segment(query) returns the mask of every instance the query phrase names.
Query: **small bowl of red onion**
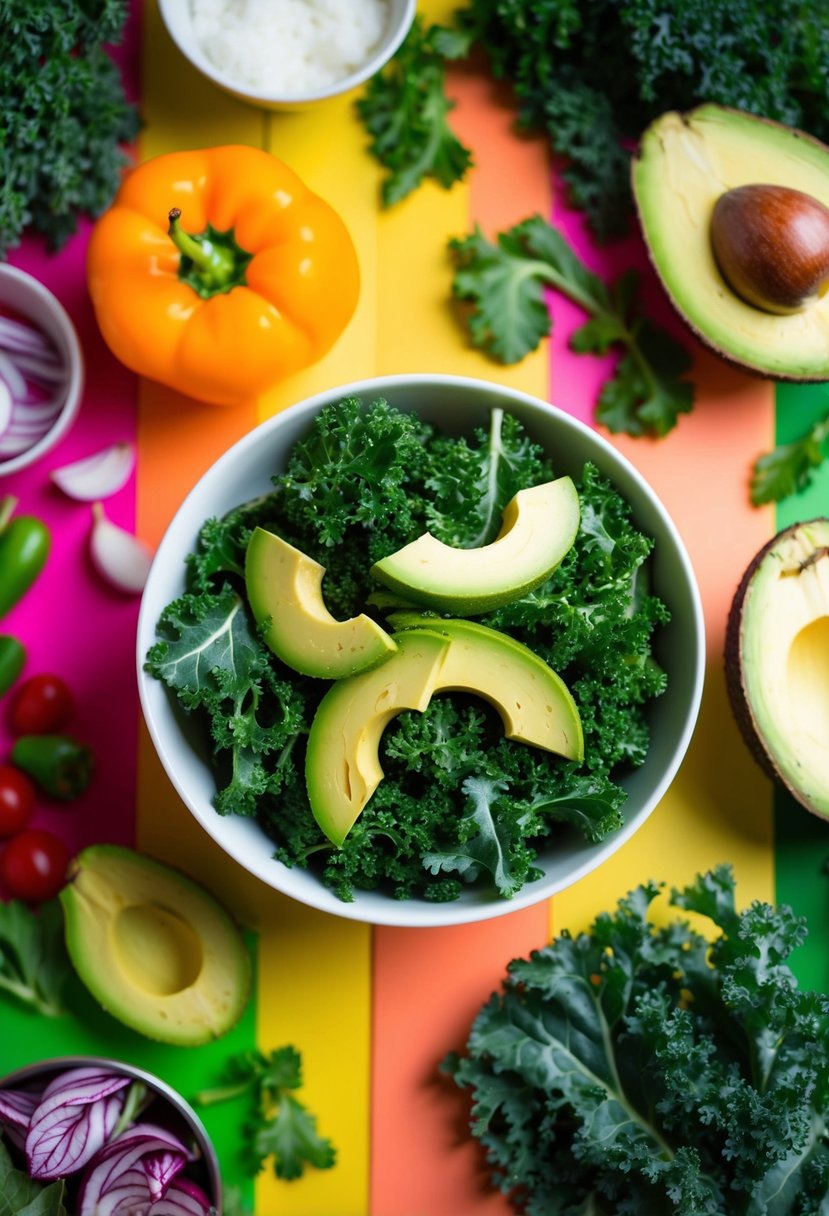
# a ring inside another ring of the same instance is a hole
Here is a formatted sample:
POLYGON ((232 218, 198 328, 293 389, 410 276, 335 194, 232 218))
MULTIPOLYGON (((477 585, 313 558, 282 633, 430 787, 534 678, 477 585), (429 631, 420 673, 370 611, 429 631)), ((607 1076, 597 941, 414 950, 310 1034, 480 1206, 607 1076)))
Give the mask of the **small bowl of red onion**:
POLYGON ((131 1065, 99 1057, 77 1056, 47 1060, 24 1067, 0 1080, 0 1153, 9 1157, 5 1166, 17 1172, 16 1184, 33 1199, 50 1188, 63 1193, 65 1208, 76 1216, 93 1216, 101 1212, 139 1212, 144 1216, 221 1216, 222 1204, 220 1171, 215 1151, 202 1122, 181 1095, 157 1077, 131 1065))
POLYGON ((57 444, 73 423, 80 406, 84 377, 83 355, 74 325, 60 302, 40 281, 16 267, 0 263, 0 476, 11 474, 30 465, 57 444))

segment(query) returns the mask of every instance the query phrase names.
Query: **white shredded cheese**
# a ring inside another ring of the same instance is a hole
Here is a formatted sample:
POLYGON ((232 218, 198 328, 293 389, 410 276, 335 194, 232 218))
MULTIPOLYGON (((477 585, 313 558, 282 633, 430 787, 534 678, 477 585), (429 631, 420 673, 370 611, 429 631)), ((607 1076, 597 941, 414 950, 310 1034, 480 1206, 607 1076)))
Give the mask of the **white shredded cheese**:
POLYGON ((281 98, 302 97, 332 86, 365 64, 376 51, 386 31, 389 17, 389 0, 190 0, 194 31, 203 52, 217 69, 240 85, 281 98))

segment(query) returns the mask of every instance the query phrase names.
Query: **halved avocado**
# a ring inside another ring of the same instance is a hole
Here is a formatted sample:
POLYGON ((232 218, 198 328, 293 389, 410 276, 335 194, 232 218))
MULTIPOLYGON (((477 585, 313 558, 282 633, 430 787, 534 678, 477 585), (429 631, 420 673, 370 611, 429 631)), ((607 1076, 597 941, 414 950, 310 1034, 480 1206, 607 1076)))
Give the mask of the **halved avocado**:
POLYGON ((125 847, 101 843, 82 850, 71 864, 69 879, 61 893, 68 953, 81 980, 102 1006, 117 1019, 151 1039, 188 1046, 212 1041, 230 1030, 244 1011, 250 991, 250 960, 241 934, 223 907, 198 883, 170 866, 125 847))
POLYGON ((294 670, 307 675, 332 679, 346 677, 380 663, 395 651, 396 645, 389 635, 369 616, 362 614, 344 621, 337 621, 326 608, 322 593, 324 567, 277 535, 257 526, 247 546, 245 570, 247 596, 255 618, 260 625, 268 622, 263 638, 273 653, 294 670))
POLYGON ((568 690, 559 677, 528 648, 498 632, 472 622, 423 619, 423 624, 397 634, 398 652, 379 668, 336 683, 326 694, 316 712, 309 734, 306 761, 306 782, 312 813, 331 842, 340 846, 383 777, 378 755, 382 734, 392 717, 404 709, 424 710, 435 692, 461 690, 479 695, 495 706, 502 718, 507 737, 578 760, 583 759, 583 738, 578 712, 568 690))
POLYGON ((372 566, 371 576, 405 599, 436 610, 465 616, 481 614, 519 598, 546 580, 572 546, 579 528, 580 508, 577 491, 569 476, 520 491, 505 506, 499 535, 491 544, 471 549, 450 547, 428 533, 372 566))
POLYGON ((735 596, 729 617, 726 642, 726 675, 733 711, 746 741, 766 773, 783 784, 810 812, 829 819, 829 519, 822 518, 792 526, 779 533, 749 564, 735 596))
POLYGON ((790 315, 776 315, 746 302, 730 287, 720 270, 712 249, 711 222, 716 201, 733 189, 761 184, 786 187, 810 196, 829 207, 829 148, 803 132, 735 110, 705 104, 689 113, 666 112, 643 133, 633 164, 632 181, 640 223, 651 260, 674 306, 700 338, 729 360, 749 370, 780 379, 819 381, 829 379, 829 295, 790 315))
POLYGON ((398 630, 425 629, 446 636, 452 644, 440 670, 434 692, 460 690, 474 693, 489 701, 501 716, 507 737, 580 761, 584 758, 583 732, 577 707, 564 681, 534 652, 512 637, 472 621, 424 617, 403 612, 392 614, 388 621, 398 630))

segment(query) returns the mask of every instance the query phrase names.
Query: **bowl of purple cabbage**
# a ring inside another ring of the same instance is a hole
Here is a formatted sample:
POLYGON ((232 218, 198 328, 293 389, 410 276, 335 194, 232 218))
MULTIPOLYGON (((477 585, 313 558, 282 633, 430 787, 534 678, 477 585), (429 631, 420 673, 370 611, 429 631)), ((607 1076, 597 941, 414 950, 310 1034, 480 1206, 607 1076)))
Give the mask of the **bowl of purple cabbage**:
POLYGON ((0 1193, 14 1197, 13 1211, 35 1211, 60 1216, 221 1216, 221 1183, 216 1153, 198 1116, 175 1090, 153 1075, 127 1064, 97 1057, 79 1056, 48 1060, 22 1068, 0 1080, 0 1193))

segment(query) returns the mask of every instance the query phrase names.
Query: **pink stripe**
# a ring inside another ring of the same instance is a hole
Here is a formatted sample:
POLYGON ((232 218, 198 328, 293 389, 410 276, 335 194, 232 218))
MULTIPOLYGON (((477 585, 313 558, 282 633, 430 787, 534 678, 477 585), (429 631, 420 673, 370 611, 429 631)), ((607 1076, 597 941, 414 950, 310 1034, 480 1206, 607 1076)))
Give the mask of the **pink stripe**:
MULTIPOLYGON (((86 290, 85 259, 91 225, 87 220, 59 254, 49 254, 40 240, 28 236, 8 261, 42 281, 60 299, 75 324, 86 360, 86 386, 80 413, 72 430, 55 449, 29 469, 0 480, 0 495, 13 494, 19 499, 18 513, 35 514, 50 527, 54 543, 45 570, 23 600, 0 621, 0 632, 16 635, 28 650, 24 676, 51 671, 65 679, 75 694, 77 706, 69 731, 94 749, 98 767, 90 788, 76 802, 59 806, 40 798, 33 825, 55 831, 75 850, 94 841, 133 842, 138 708, 133 653, 138 600, 121 596, 103 584, 90 565, 87 548, 90 519, 90 506, 71 502, 49 483, 50 470, 120 440, 136 439, 137 379, 111 357, 99 334, 86 290)), ((139 0, 133 1, 124 41, 116 52, 130 97, 138 95, 139 0)), ((108 515, 124 528, 135 528, 135 479, 105 503, 108 515)), ((11 741, 6 730, 8 696, 0 707, 0 763, 6 762, 11 741)))

